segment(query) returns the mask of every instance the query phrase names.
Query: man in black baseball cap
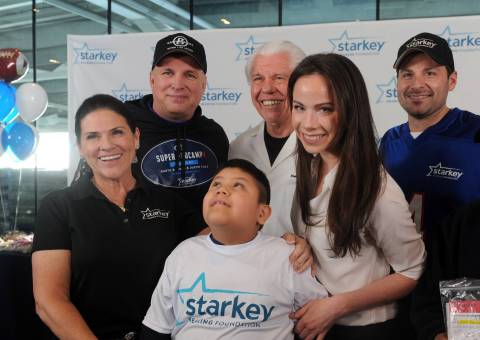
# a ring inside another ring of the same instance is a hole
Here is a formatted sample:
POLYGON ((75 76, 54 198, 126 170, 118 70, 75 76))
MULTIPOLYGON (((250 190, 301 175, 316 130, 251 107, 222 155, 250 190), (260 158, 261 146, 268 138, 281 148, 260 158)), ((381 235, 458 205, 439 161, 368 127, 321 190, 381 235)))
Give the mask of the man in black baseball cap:
POLYGON ((133 113, 140 131, 140 146, 137 152, 138 162, 132 167, 138 179, 144 180, 149 185, 165 187, 174 190, 201 212, 203 197, 208 189, 211 180, 217 169, 218 165, 227 159, 229 142, 223 128, 213 120, 203 116, 200 105, 207 83, 207 62, 204 46, 194 38, 184 33, 174 33, 159 40, 156 44, 150 76, 150 84, 152 93, 141 98, 127 103, 133 113))
POLYGON ((427 55, 440 65, 446 66, 450 74, 455 71, 453 55, 451 50, 446 40, 434 34, 428 33, 421 33, 406 41, 398 50, 397 58, 394 64, 394 68, 398 70, 406 57, 413 53, 421 52, 427 55))
POLYGON ((205 52, 203 45, 192 37, 182 33, 178 33, 176 34, 170 35, 158 41, 156 45, 153 60, 152 69, 156 66, 167 56, 173 54, 183 54, 191 56, 195 61, 203 72, 207 74, 207 64, 205 52))
MULTIPOLYGON (((480 188, 477 176, 480 168, 480 145, 474 141, 480 129, 480 116, 457 108, 449 108, 446 103, 449 92, 453 90, 458 82, 452 51, 447 41, 440 36, 430 33, 421 33, 410 38, 399 48, 394 66, 397 73, 397 89, 398 101, 408 115, 408 121, 389 130, 382 138, 380 149, 387 170, 400 186, 410 204, 411 211, 418 229, 423 233, 428 253, 426 274, 421 279, 413 295, 411 319, 417 335, 402 335, 406 339, 447 339, 438 288, 438 281, 453 278, 431 275, 432 266, 431 249, 436 246, 432 236, 436 234, 439 226, 449 215, 471 201, 480 198, 480 188)), ((452 243, 450 249, 457 247, 452 243)), ((409 328, 406 323, 402 329, 409 328)))

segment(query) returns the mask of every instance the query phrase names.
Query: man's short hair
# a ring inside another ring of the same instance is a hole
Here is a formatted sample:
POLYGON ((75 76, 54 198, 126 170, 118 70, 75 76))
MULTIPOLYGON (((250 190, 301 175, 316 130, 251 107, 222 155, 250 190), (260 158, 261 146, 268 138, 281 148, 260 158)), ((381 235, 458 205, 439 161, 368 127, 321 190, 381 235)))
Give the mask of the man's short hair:
POLYGON ((276 41, 271 41, 264 44, 256 50, 252 56, 247 62, 245 66, 245 72, 248 84, 252 83, 251 82, 251 73, 253 66, 254 60, 257 55, 263 55, 263 56, 276 54, 281 53, 286 53, 290 58, 290 64, 292 71, 306 56, 305 52, 292 42, 285 40, 274 40, 276 41))
POLYGON ((219 168, 216 173, 214 177, 218 175, 222 170, 229 168, 237 168, 253 177, 259 191, 259 203, 266 204, 270 204, 270 200, 271 192, 269 181, 264 172, 257 168, 254 164, 249 161, 242 159, 230 159, 223 163, 219 168))

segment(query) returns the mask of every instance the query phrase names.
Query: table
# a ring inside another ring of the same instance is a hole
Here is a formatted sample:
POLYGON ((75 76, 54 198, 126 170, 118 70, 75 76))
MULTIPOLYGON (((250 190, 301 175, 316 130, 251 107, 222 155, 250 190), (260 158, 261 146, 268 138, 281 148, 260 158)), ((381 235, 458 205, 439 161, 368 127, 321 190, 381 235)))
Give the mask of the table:
POLYGON ((5 340, 48 340, 52 339, 52 335, 35 313, 32 284, 31 257, 29 253, 2 250, 0 253, 0 339, 5 340))

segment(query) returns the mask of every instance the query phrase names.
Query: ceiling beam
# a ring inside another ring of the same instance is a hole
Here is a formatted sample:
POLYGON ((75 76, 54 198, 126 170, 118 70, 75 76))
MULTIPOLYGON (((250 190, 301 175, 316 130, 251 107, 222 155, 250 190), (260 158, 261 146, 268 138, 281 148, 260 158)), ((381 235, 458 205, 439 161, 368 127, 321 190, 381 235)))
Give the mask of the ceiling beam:
MULTIPOLYGON (((49 4, 60 9, 67 11, 90 20, 107 26, 107 18, 93 13, 82 8, 71 4, 65 3, 64 1, 56 0, 44 0, 44 2, 49 4)), ((138 30, 124 24, 112 21, 112 27, 120 31, 127 32, 138 32, 138 30)))

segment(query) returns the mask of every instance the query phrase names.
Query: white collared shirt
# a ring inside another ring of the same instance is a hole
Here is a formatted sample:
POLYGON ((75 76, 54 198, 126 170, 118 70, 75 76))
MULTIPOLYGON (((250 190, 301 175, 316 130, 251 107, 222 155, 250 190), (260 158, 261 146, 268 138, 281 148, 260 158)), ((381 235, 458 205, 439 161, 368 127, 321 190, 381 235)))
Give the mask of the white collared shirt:
POLYGON ((265 122, 263 121, 255 127, 249 129, 236 138, 230 145, 229 152, 229 159, 238 158, 248 160, 265 173, 270 183, 271 191, 271 200, 270 205, 272 209, 272 214, 263 227, 261 231, 268 235, 281 237, 284 233, 293 233, 293 228, 290 217, 290 213, 296 182, 295 174, 296 134, 292 132, 273 163, 271 165, 264 139, 265 122))
MULTIPOLYGON (((421 235, 417 231, 403 193, 394 180, 387 174, 384 183, 384 187, 375 204, 370 217, 373 235, 378 248, 364 243, 359 255, 354 257, 348 254, 341 258, 333 257, 328 237, 328 228, 326 220, 329 202, 337 171, 337 165, 325 176, 321 193, 310 201, 311 210, 318 222, 315 226, 306 227, 301 218, 298 203, 294 205, 292 212, 292 220, 299 233, 307 238, 314 252, 319 268, 317 277, 332 296, 362 288, 374 281, 390 274, 390 266, 395 272, 412 279, 418 279, 421 275, 426 254, 421 235)), ((396 314, 396 305, 392 303, 348 315, 338 320, 337 324, 357 326, 382 322, 393 318, 396 314)))

